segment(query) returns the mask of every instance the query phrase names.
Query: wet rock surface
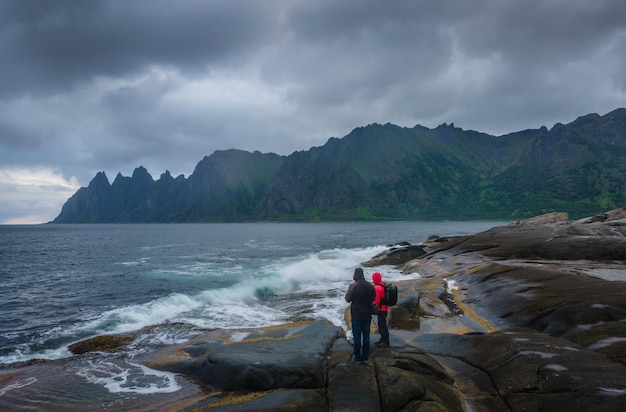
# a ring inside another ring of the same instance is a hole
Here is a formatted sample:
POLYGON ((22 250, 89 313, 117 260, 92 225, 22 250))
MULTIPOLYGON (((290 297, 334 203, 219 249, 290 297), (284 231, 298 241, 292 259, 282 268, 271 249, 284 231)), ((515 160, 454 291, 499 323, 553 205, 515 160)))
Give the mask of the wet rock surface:
POLYGON ((210 333, 201 335, 188 344, 169 349, 180 351, 179 360, 154 366, 190 376, 215 389, 230 391, 242 390, 249 391, 264 391, 283 388, 318 389, 325 386, 325 366, 327 354, 332 343, 343 333, 342 329, 322 321, 317 321, 283 326, 279 328, 268 328, 256 331, 251 331, 241 340, 215 340, 215 335, 210 333))
POLYGON ((626 406, 625 392, 626 378, 623 365, 617 364, 605 356, 564 339, 552 337, 542 333, 524 328, 512 328, 493 333, 476 335, 432 334, 423 336, 416 342, 417 346, 433 355, 451 371, 460 387, 463 380, 471 379, 471 385, 464 391, 467 401, 473 405, 475 410, 529 410, 538 411, 583 410, 587 411, 594 410, 619 411, 626 406))
POLYGON ((131 335, 101 335, 76 342, 68 346, 68 349, 74 354, 81 354, 89 352, 102 351, 110 351, 115 350, 133 341, 135 337, 131 335))
POLYGON ((393 246, 390 248, 376 255, 366 262, 361 263, 365 267, 371 267, 383 265, 398 265, 410 260, 418 258, 425 255, 426 252, 422 246, 418 245, 407 244, 403 242, 393 246))
POLYGON ((180 410, 248 411, 293 410, 379 411, 384 410, 461 410, 463 395, 454 386, 454 382, 442 365, 432 356, 407 344, 404 340, 394 337, 391 348, 377 348, 372 344, 370 362, 366 364, 354 364, 352 354, 353 350, 343 330, 320 320, 245 331, 213 331, 196 337, 193 341, 142 357, 141 362, 152 368, 183 374, 199 381, 209 390, 209 394, 188 406, 181 406, 180 410))

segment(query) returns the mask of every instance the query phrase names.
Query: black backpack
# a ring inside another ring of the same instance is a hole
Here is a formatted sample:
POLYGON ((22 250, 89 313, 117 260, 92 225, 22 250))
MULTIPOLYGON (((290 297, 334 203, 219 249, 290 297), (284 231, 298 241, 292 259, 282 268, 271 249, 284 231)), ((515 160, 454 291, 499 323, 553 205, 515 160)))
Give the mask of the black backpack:
POLYGON ((392 306, 396 305, 398 296, 398 289, 396 285, 392 283, 384 283, 384 287, 385 297, 381 300, 381 304, 388 306, 392 306))

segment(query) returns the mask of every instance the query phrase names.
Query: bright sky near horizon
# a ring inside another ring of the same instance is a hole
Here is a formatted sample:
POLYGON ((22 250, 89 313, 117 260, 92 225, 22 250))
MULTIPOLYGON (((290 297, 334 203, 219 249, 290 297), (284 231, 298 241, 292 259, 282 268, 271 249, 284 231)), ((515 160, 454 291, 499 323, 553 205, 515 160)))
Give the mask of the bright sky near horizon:
POLYGON ((81 186, 86 186, 98 171, 105 171, 111 183, 118 172, 129 177, 137 166, 145 166, 156 181, 164 171, 188 176, 203 156, 229 148, 285 154, 322 145, 331 137, 344 137, 354 128, 373 123, 434 127, 446 123, 496 135, 572 121, 589 113, 605 114, 626 104, 626 2, 622 0, 547 0, 543 1, 455 0, 437 2, 350 0, 224 0, 138 1, 116 0, 0 0, 0 223, 42 223, 56 218, 64 202, 81 186))

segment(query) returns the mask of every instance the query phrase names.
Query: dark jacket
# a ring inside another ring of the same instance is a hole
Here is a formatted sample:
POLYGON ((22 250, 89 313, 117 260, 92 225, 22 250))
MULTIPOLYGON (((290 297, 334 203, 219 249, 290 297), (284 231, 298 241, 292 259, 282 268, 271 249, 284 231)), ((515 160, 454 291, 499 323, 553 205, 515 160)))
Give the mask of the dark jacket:
POLYGON ((370 318, 371 314, 371 305, 377 295, 373 285, 368 282, 364 279, 364 275, 362 269, 358 268, 355 271, 353 278, 356 281, 350 285, 344 299, 351 304, 350 309, 352 319, 361 319, 370 318))

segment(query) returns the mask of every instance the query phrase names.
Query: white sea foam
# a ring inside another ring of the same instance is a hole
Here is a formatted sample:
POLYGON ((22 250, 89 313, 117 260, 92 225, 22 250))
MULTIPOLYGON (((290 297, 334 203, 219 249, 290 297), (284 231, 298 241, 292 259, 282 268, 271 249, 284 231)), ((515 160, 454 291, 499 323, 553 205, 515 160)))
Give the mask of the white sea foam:
MULTIPOLYGON (((81 336, 108 333, 125 333, 135 331, 147 326, 171 322, 184 322, 206 328, 238 328, 266 326, 285 322, 291 314, 267 306, 259 299, 258 292, 264 290, 280 295, 296 292, 315 294, 317 298, 310 302, 314 317, 327 319, 337 325, 344 325, 343 313, 347 304, 342 297, 352 278, 353 268, 380 251, 383 247, 370 247, 359 249, 332 249, 298 258, 291 258, 275 261, 248 274, 247 278, 229 287, 200 291, 195 294, 174 293, 140 305, 131 305, 107 311, 84 323, 58 329, 53 332, 66 336, 81 336)), ((230 267, 212 274, 213 278, 230 273, 241 275, 242 267, 230 267)), ((181 341, 161 334, 144 339, 165 343, 181 341)), ((396 270, 390 268, 383 272, 385 280, 390 280, 403 276, 396 270)), ((165 271, 156 271, 162 275, 165 271)))
POLYGON ((250 335, 249 333, 245 332, 234 332, 231 334, 230 341, 233 342, 239 342, 246 338, 246 337, 250 335))
POLYGON ((322 285, 329 281, 352 281, 352 276, 354 268, 360 266, 360 263, 369 259, 373 255, 381 251, 381 247, 370 247, 372 248, 354 249, 335 249, 322 251, 292 262, 280 263, 273 269, 279 274, 283 281, 287 283, 322 285))
POLYGON ((458 290, 458 288, 457 284, 455 280, 451 280, 445 279, 444 280, 446 283, 446 290, 448 293, 452 293, 454 290, 458 290))
POLYGON ((141 394, 170 393, 175 392, 181 389, 180 385, 176 382, 176 377, 173 373, 154 370, 145 366, 126 361, 124 367, 110 361, 88 361, 85 366, 82 367, 75 373, 92 383, 104 386, 111 393, 134 393, 141 394))
POLYGON ((166 325, 162 325, 154 328, 144 334, 137 336, 133 342, 128 346, 135 347, 148 345, 150 346, 173 345, 186 342, 191 338, 201 333, 201 331, 190 330, 186 328, 180 329, 166 325))
MULTIPOLYGON (((279 263, 272 268, 274 275, 266 279, 273 279, 266 285, 272 285, 274 291, 279 294, 296 292, 306 294, 310 294, 316 297, 310 303, 314 317, 328 320, 335 325, 346 328, 344 317, 344 312, 347 306, 344 297, 345 292, 352 279, 354 268, 361 266, 361 262, 368 260, 386 247, 377 246, 360 249, 331 249, 312 254, 300 260, 283 263, 279 263)), ((379 266, 374 269, 364 268, 366 279, 371 279, 371 274, 375 272, 382 272, 384 281, 391 281, 419 277, 419 274, 404 275, 396 269, 390 266, 379 266)))
MULTIPOLYGON (((197 308, 202 306, 202 302, 187 295, 178 293, 174 293, 163 298, 160 298, 143 305, 134 305, 116 309, 103 313, 100 317, 85 324, 76 327, 75 329, 87 331, 91 331, 95 333, 121 333, 128 332, 140 329, 146 326, 160 324, 171 320, 180 314, 197 308)), ((78 330, 68 330, 69 333, 74 333, 78 330)))
POLYGON ((203 312, 190 314, 186 317, 181 317, 180 320, 186 322, 205 328, 219 328, 228 329, 261 327, 287 322, 287 315, 280 311, 258 304, 249 305, 241 304, 228 304, 204 308, 203 312))
POLYGON ((34 359, 45 359, 50 360, 66 358, 66 357, 71 356, 71 352, 66 347, 62 347, 53 349, 46 349, 33 352, 30 348, 28 344, 22 344, 17 346, 13 352, 7 355, 0 357, 0 364, 8 364, 26 361, 34 359))
POLYGON ((23 379, 9 383, 10 384, 3 386, 5 387, 0 387, 0 396, 2 396, 6 393, 12 390, 21 388, 32 384, 38 381, 36 377, 28 377, 30 378, 23 379))
POLYGON ((145 258, 138 258, 137 260, 124 262, 119 262, 118 264, 126 266, 136 266, 144 264, 148 262, 151 258, 147 257, 143 257, 145 258))

